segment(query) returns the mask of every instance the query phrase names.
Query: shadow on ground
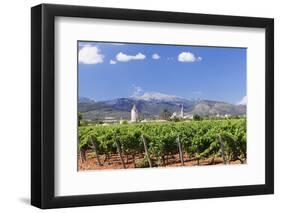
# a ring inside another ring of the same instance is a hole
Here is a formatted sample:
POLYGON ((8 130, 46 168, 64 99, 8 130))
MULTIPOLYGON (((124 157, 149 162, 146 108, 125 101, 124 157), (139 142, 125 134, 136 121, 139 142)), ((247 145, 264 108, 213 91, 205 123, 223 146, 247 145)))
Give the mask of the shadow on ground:
POLYGON ((30 205, 30 199, 25 197, 23 198, 19 198, 19 201, 27 205, 30 205))

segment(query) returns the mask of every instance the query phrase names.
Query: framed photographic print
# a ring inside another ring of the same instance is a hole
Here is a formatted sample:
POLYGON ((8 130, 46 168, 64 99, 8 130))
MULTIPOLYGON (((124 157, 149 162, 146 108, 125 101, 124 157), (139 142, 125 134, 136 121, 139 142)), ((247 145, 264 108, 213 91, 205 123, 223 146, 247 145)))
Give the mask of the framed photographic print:
POLYGON ((261 18, 137 10, 43 4, 31 8, 31 18, 32 60, 31 67, 32 85, 31 196, 32 205, 42 208, 51 208, 98 205, 145 202, 267 194, 273 194, 274 188, 274 20, 269 18, 261 18))

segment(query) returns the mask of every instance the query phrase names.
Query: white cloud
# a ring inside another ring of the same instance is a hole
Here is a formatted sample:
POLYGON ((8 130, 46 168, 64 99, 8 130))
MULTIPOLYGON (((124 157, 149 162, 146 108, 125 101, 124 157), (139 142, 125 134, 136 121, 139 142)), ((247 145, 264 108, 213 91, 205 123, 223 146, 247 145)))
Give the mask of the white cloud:
POLYGON ((135 97, 139 96, 143 91, 143 89, 139 86, 137 86, 133 85, 134 88, 133 95, 131 96, 135 97))
POLYGON ((156 53, 155 52, 152 56, 152 60, 153 59, 157 60, 160 59, 160 56, 156 53))
POLYGON ((140 53, 139 53, 135 55, 128 55, 121 52, 119 52, 116 56, 116 60, 122 62, 127 62, 133 60, 143 60, 147 57, 144 54, 140 53))
POLYGON ((189 52, 183 52, 179 54, 178 57, 178 61, 183 62, 190 62, 201 61, 202 59, 202 57, 196 57, 193 53, 189 52))
POLYGON ((79 63, 88 64, 95 64, 102 63, 103 61, 104 55, 101 54, 99 49, 96 46, 86 45, 79 50, 79 63))
POLYGON ((110 64, 114 65, 114 64, 118 63, 114 60, 110 60, 110 64))
POLYGON ((239 105, 247 105, 247 96, 245 96, 236 104, 239 105))

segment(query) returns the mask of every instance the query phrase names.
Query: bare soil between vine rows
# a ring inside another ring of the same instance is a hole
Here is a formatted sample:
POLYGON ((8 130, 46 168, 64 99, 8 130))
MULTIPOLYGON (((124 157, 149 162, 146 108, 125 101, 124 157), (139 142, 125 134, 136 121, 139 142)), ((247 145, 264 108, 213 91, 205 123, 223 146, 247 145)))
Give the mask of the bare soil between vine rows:
MULTIPOLYGON (((124 169, 122 163, 118 154, 114 154, 110 156, 110 160, 106 159, 106 155, 99 155, 99 158, 102 165, 100 166, 98 163, 97 159, 93 154, 92 152, 87 152, 86 155, 86 161, 82 162, 82 161, 79 155, 78 158, 78 170, 80 171, 95 170, 107 170, 120 169, 124 169)), ((202 159, 199 161, 199 165, 197 159, 193 158, 189 158, 188 155, 184 155, 184 166, 197 166, 218 165, 224 165, 223 163, 223 159, 219 157, 216 158, 202 159)), ((179 154, 174 154, 176 155, 169 155, 168 160, 166 157, 165 161, 165 165, 158 166, 158 168, 169 167, 178 167, 182 166, 180 161, 179 154)), ((126 169, 139 168, 134 166, 133 159, 131 155, 125 156, 127 155, 123 155, 123 157, 125 164, 126 169)), ((230 165, 237 164, 241 164, 241 163, 238 159, 237 161, 233 161, 227 162, 227 165, 232 164, 230 165)), ((137 162, 142 159, 144 157, 140 155, 136 155, 138 156, 135 156, 135 162, 137 162)), ((152 167, 155 168, 157 167, 152 167)))

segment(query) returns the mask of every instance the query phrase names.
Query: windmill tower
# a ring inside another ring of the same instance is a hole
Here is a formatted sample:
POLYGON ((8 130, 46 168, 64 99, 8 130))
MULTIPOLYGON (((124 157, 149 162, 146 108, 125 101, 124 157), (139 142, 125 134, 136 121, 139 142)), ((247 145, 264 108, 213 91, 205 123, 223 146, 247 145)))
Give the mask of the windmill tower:
POLYGON ((137 122, 139 119, 139 114, 137 109, 135 105, 136 104, 134 104, 131 110, 131 122, 137 122))
POLYGON ((180 117, 183 118, 184 118, 183 105, 184 104, 182 104, 180 117))

